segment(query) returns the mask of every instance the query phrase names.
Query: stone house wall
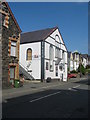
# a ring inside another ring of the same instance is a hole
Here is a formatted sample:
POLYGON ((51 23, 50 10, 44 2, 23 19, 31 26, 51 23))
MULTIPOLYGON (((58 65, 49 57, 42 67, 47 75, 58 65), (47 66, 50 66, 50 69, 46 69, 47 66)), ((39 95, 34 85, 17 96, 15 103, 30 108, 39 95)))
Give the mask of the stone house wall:
POLYGON ((11 66, 15 66, 15 79, 19 79, 19 52, 20 36, 20 32, 14 20, 13 21, 13 16, 11 14, 9 9, 5 3, 3 1, 2 6, 2 11, 1 9, 2 15, 2 87, 5 88, 3 87, 8 87, 10 84, 10 68, 11 66), (16 55, 15 57, 11 56, 11 41, 16 41, 16 55), (8 21, 5 27, 5 20, 7 20, 8 21))

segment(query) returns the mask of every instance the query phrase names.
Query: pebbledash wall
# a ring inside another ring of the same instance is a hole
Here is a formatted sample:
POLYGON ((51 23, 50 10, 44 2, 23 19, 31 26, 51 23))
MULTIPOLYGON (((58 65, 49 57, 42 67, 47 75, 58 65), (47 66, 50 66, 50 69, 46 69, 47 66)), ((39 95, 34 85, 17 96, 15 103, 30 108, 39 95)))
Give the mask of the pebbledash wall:
POLYGON ((19 61, 19 51, 20 39, 20 35, 21 31, 12 12, 7 2, 3 2, 1 3, 2 9, 1 7, 0 12, 2 15, 2 86, 3 88, 6 87, 10 86, 12 83, 11 84, 12 79, 14 80, 15 79, 19 79, 19 63, 18 65, 19 61), (11 56, 11 44, 12 42, 16 44, 15 53, 14 57, 12 54, 11 56), (13 72, 14 78, 11 78, 10 77, 10 73, 11 75, 10 70, 12 68, 14 68, 14 74, 13 72))
POLYGON ((31 72, 27 72, 29 73, 36 79, 41 79, 43 82, 43 80, 49 78, 47 77, 51 77, 53 79, 61 79, 63 81, 67 81, 67 49, 60 33, 58 27, 54 28, 52 28, 53 32, 47 34, 47 37, 43 40, 36 42, 31 42, 31 41, 28 36, 28 43, 26 43, 22 42, 23 34, 21 36, 20 53, 20 64, 24 67, 22 68, 26 68, 31 72), (26 59, 27 53, 28 48, 32 49, 32 60, 27 61, 26 59), (52 49, 50 53, 50 45, 52 49), (58 49, 59 51, 56 50, 58 49), (49 57, 52 56, 51 58, 49 57))

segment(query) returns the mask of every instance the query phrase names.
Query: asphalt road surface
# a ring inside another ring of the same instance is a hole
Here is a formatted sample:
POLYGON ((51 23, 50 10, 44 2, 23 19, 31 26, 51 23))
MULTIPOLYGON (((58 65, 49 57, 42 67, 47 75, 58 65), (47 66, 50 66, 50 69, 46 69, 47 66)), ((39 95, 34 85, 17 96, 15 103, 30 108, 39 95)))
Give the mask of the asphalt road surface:
POLYGON ((37 93, 26 95, 19 97, 11 99, 9 99, 5 102, 2 105, 2 112, 3 118, 88 118, 88 84, 87 80, 81 80, 77 82, 69 82, 66 84, 56 86, 52 87, 47 90, 42 91, 37 93))

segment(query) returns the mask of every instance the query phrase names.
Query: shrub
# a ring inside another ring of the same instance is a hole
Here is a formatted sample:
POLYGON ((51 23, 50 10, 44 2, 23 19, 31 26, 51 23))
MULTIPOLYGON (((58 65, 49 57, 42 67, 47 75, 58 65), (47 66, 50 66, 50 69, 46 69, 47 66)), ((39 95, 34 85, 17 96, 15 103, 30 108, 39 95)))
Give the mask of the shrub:
POLYGON ((88 65, 87 64, 86 69, 89 69, 90 67, 90 65, 88 65))
POLYGON ((77 73, 77 71, 73 70, 69 73, 77 73))
POLYGON ((80 66, 79 64, 78 71, 78 72, 82 71, 81 72, 84 76, 86 72, 86 70, 82 64, 80 66))
POLYGON ((70 68, 68 66, 68 71, 70 71, 70 68))

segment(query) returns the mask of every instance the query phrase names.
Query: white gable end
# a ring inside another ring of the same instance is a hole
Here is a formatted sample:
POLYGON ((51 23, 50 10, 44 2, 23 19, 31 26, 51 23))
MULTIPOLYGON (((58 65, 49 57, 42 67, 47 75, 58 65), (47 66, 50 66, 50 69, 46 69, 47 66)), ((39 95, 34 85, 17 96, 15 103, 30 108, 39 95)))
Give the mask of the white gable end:
POLYGON ((64 81, 67 81, 67 50, 64 43, 59 31, 58 28, 54 28, 54 29, 49 30, 49 32, 47 32, 47 35, 48 37, 42 41, 38 42, 39 38, 34 37, 37 39, 37 40, 31 43, 23 44, 20 45, 20 60, 21 64, 22 64, 26 67, 27 67, 29 72, 28 73, 32 75, 35 79, 41 79, 42 81, 48 78, 49 77, 53 78, 51 79, 56 79, 64 81), (27 57, 27 50, 29 47, 32 51, 32 56, 31 54, 32 59, 28 60, 26 59, 27 57), (49 33, 52 32, 51 34, 49 33), (34 57, 37 56, 39 57, 34 57))
POLYGON ((57 29, 44 41, 46 41, 52 44, 55 44, 55 40, 57 42, 57 46, 66 51, 67 51, 67 50, 61 36, 58 29, 57 29), (58 46, 58 43, 62 43, 60 44, 58 46))

